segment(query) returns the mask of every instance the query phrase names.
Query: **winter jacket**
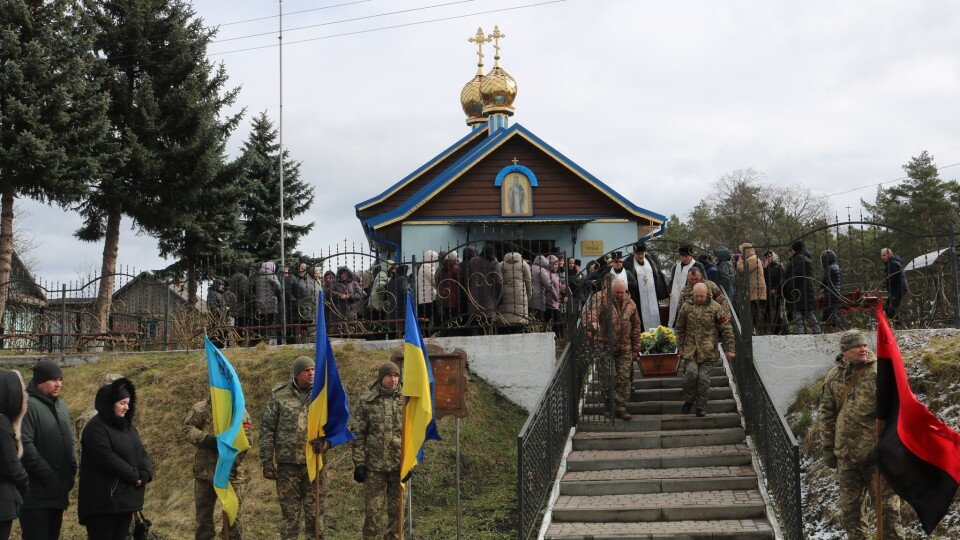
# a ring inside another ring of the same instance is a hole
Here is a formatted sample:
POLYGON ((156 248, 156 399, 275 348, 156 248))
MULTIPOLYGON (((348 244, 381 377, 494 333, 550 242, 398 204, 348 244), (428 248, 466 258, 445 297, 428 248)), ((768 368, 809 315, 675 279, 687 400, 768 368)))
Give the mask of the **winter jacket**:
MULTIPOLYGON (((184 422, 184 438, 190 444, 196 447, 196 451, 194 455, 193 474, 195 479, 212 482, 219 456, 216 448, 209 446, 208 438, 215 438, 214 431, 210 397, 193 405, 184 422)), ((238 454, 231 471, 231 481, 238 481, 240 465, 246 454, 246 450, 238 454)), ((248 440, 252 441, 251 419, 245 410, 242 422, 242 428, 248 440)))
POLYGON ((503 281, 500 265, 497 260, 492 246, 486 245, 483 249, 482 254, 473 258, 470 262, 470 275, 468 279, 468 288, 470 299, 468 310, 470 314, 478 314, 489 320, 497 319, 497 307, 502 297, 503 281))
POLYGON ((228 309, 227 298, 223 291, 219 290, 221 286, 225 286, 225 281, 220 278, 216 278, 212 283, 208 290, 207 299, 207 308, 212 317, 219 322, 223 322, 226 318, 230 316, 228 309))
POLYGON ((375 311, 382 312, 386 311, 387 293, 387 285, 391 278, 390 269, 395 266, 394 261, 388 260, 380 266, 380 270, 373 279, 370 289, 369 307, 375 311))
POLYGON ((739 250, 744 256, 736 262, 736 270, 740 273, 745 274, 748 286, 750 300, 755 301, 766 300, 767 294, 767 286, 764 275, 764 270, 760 260, 751 244, 745 243, 739 246, 739 250))
POLYGON ((296 384, 295 379, 275 386, 272 390, 261 418, 259 437, 259 456, 265 467, 272 467, 276 464, 290 464, 303 465, 306 461, 304 442, 306 438, 309 401, 311 386, 301 390, 296 384))
POLYGON ((233 293, 229 298, 229 308, 234 317, 249 317, 251 313, 252 293, 251 280, 247 275, 241 272, 237 272, 230 277, 229 285, 228 289, 233 293))
POLYGON ((255 301, 256 311, 259 314, 274 314, 278 313, 278 302, 281 297, 281 287, 278 279, 275 273, 275 268, 273 263, 263 263, 263 264, 254 279, 255 301))
POLYGON ((472 301, 469 292, 469 281, 471 274, 470 262, 480 254, 474 246, 466 246, 463 251, 463 258, 460 264, 460 295, 459 304, 461 312, 467 311, 472 301))
POLYGON ((297 276, 295 281, 292 285, 296 303, 296 310, 294 314, 294 320, 301 322, 307 322, 312 323, 316 321, 317 309, 317 303, 321 284, 308 273, 303 276, 297 276))
POLYGON ((437 288, 442 308, 454 310, 458 310, 460 306, 460 277, 461 267, 457 262, 455 252, 453 257, 448 256, 443 262, 439 271, 438 287, 437 288))
POLYGON ((732 256, 730 250, 725 247, 721 247, 714 250, 718 263, 718 276, 716 282, 724 291, 727 298, 731 299, 735 298, 735 278, 736 272, 731 260, 732 256))
POLYGON ((27 409, 27 400, 23 381, 18 372, 3 369, 0 373, 0 523, 10 521, 17 517, 28 487, 28 475, 20 460, 22 449, 20 437, 20 426, 27 409))
POLYGON ((423 253, 423 263, 417 271, 417 289, 416 300, 417 304, 430 304, 436 299, 437 293, 434 283, 434 278, 436 263, 438 255, 436 251, 428 250, 423 253))
POLYGON ((837 307, 841 304, 841 270, 837 262, 836 254, 831 250, 825 250, 821 255, 821 261, 823 272, 821 280, 821 284, 824 295, 824 307, 828 309, 830 308, 837 307))
POLYGON ((614 355, 630 355, 640 351, 641 322, 637 307, 629 296, 624 294, 622 301, 610 303, 611 290, 607 289, 597 293, 589 302, 585 310, 585 325, 597 346, 605 349, 609 348, 614 355))
POLYGON ((405 317, 406 310, 407 292, 412 293, 410 280, 406 273, 406 266, 402 264, 392 278, 387 282, 384 305, 387 319, 400 319, 405 317))
POLYGON ((363 295, 354 273, 346 267, 339 267, 336 280, 328 289, 326 301, 330 306, 328 323, 339 322, 356 321, 359 308, 363 295), (345 298, 341 298, 342 293, 348 296, 345 298))
POLYGON ((814 277, 812 262, 808 251, 805 249, 792 256, 786 269, 783 287, 783 295, 786 302, 791 305, 793 309, 805 313, 812 311, 817 282, 814 277))
POLYGON ((532 291, 532 280, 530 264, 524 261, 519 252, 511 252, 505 254, 500 268, 503 280, 503 293, 499 308, 500 315, 506 324, 524 324, 528 322, 528 308, 530 295, 532 291))
POLYGON ((696 304, 692 298, 685 301, 678 313, 676 323, 677 346, 681 357, 689 361, 695 361, 699 363, 717 361, 718 357, 717 346, 722 342, 726 352, 735 352, 734 334, 730 322, 729 312, 710 297, 704 304, 696 304))
POLYGON ((532 292, 529 305, 530 309, 542 311, 546 309, 555 309, 551 306, 559 306, 559 287, 554 287, 551 264, 549 258, 543 255, 539 255, 535 258, 531 268, 532 280, 532 292))
POLYGON ((80 525, 86 524, 87 517, 98 514, 123 513, 142 510, 146 484, 153 480, 153 465, 143 445, 133 421, 136 411, 137 400, 135 387, 127 378, 121 378, 99 389, 94 402, 98 413, 86 426, 81 436, 82 450, 78 498, 78 514, 80 525), (114 404, 119 401, 121 388, 125 388, 130 397, 129 409, 124 417, 118 417, 114 411, 114 404), (135 485, 139 479, 142 485, 135 485))
POLYGON ((24 499, 23 508, 28 509, 65 509, 68 505, 68 495, 74 484, 77 471, 77 463, 74 451, 72 424, 66 404, 60 398, 51 398, 42 394, 32 381, 27 388, 29 398, 28 409, 21 426, 23 449, 22 462, 30 477, 30 491, 24 499))
POLYGON ((903 269, 902 261, 899 256, 893 255, 888 260, 886 264, 886 287, 891 297, 896 297, 901 298, 905 295, 908 288, 908 283, 906 275, 903 269))

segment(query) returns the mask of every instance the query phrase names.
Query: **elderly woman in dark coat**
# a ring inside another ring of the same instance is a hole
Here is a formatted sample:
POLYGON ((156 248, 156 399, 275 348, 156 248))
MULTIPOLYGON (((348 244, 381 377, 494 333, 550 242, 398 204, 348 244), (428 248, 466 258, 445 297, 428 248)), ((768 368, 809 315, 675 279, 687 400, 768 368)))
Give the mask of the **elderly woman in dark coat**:
POLYGON ((495 248, 490 244, 486 244, 479 255, 472 258, 469 263, 468 289, 470 297, 468 308, 473 323, 489 324, 497 321, 499 317, 497 309, 502 296, 503 280, 500 265, 496 257, 495 248))
POLYGON ((0 540, 9 539, 13 520, 17 516, 28 486, 28 476, 19 459, 23 452, 20 437, 20 424, 27 409, 27 396, 23 379, 18 371, 2 370, 0 374, 0 540))
POLYGON ((153 479, 153 466, 143 446, 137 430, 132 423, 136 410, 136 389, 127 378, 121 378, 98 389, 95 401, 97 414, 86 426, 81 436, 82 451, 79 478, 78 509, 79 522, 87 528, 89 538, 104 540, 122 540, 127 536, 134 513, 143 509, 145 485, 153 479))
MULTIPOLYGON (((328 301, 332 309, 329 311, 331 318, 327 323, 335 323, 352 322, 357 320, 360 303, 363 297, 362 290, 353 272, 348 267, 340 267, 337 272, 336 281, 328 288, 327 295, 329 296, 328 301)), ((347 325, 341 325, 335 328, 338 333, 348 330, 347 325)))

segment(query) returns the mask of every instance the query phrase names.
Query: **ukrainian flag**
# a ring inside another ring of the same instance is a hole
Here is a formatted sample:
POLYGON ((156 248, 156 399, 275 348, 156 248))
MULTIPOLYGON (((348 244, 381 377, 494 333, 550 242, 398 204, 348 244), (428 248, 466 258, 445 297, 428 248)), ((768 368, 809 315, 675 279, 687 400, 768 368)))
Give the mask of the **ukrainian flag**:
POLYGON ((401 479, 406 477, 409 471, 423 460, 423 451, 426 440, 441 440, 436 427, 433 401, 434 393, 434 382, 430 363, 417 321, 410 292, 406 293, 406 315, 403 372, 403 394, 406 398, 402 436, 403 446, 403 458, 400 474, 401 479))
POLYGON ((220 351, 204 336, 211 396, 212 423, 218 440, 218 459, 213 481, 215 491, 231 526, 235 522, 239 507, 239 500, 230 482, 230 474, 238 454, 248 449, 250 444, 242 427, 245 410, 245 398, 237 374, 233 367, 220 351))
POLYGON ((322 289, 319 293, 316 324, 315 373, 308 412, 308 424, 305 444, 306 460, 309 480, 312 482, 323 466, 322 455, 314 452, 311 441, 317 438, 325 439, 330 445, 342 444, 354 439, 355 435, 348 430, 349 410, 348 401, 337 368, 331 344, 326 329, 324 309, 324 295, 322 289))

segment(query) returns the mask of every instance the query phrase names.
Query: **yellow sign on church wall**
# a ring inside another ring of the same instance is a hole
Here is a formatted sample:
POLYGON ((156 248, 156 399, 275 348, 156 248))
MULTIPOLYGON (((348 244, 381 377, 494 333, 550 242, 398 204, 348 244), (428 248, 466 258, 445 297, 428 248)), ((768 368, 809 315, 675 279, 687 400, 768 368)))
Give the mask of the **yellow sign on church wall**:
POLYGON ((581 241, 581 252, 582 256, 600 256, 604 254, 603 244, 603 240, 593 240, 589 241, 581 241))

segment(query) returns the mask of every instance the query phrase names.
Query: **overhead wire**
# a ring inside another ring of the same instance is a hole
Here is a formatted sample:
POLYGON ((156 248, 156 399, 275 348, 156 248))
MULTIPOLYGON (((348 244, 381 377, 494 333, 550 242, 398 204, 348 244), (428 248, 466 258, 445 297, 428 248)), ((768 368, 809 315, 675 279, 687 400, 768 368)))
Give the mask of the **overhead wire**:
MULTIPOLYGON (((877 183, 864 185, 846 190, 822 195, 814 198, 823 199, 835 196, 846 194, 873 187, 879 187, 884 185, 909 179, 909 176, 904 176, 902 177, 877 183)), ((960 166, 960 162, 947 165, 936 168, 938 172, 945 169, 957 166, 960 166)))
MULTIPOLYGON (((324 10, 338 7, 342 7, 374 1, 372 0, 356 0, 356 1, 326 6, 283 13, 284 16, 288 16, 324 10)), ((265 20, 277 19, 280 15, 270 15, 266 16, 225 23, 220 23, 216 25, 218 27, 229 26, 265 20)))

